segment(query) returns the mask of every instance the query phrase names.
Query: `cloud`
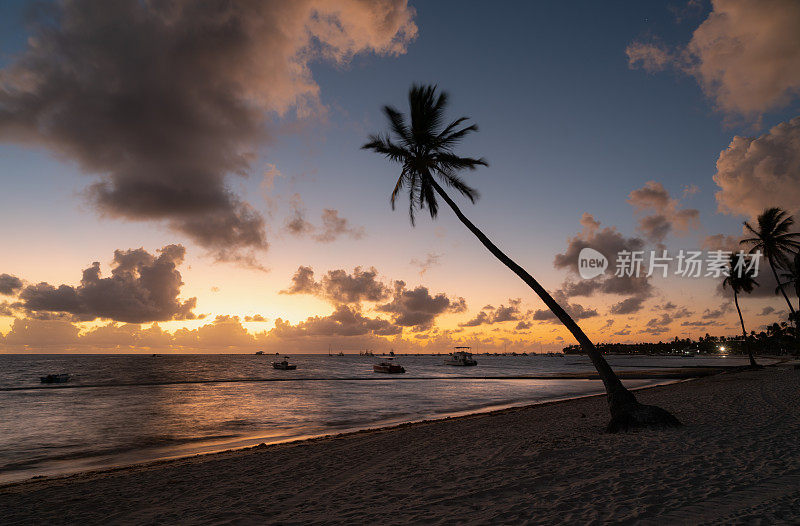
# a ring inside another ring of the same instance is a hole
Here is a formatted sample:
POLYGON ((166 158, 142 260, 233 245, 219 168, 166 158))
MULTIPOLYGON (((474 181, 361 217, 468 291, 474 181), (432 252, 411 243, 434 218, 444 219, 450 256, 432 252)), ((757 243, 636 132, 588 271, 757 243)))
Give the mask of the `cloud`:
POLYGON ((114 322, 95 327, 80 335, 79 340, 81 344, 98 348, 124 350, 155 349, 169 348, 173 343, 173 336, 154 323, 150 326, 143 328, 137 324, 118 324, 114 322))
POLYGON ((317 226, 306 220, 306 211, 298 194, 295 194, 292 199, 293 214, 285 221, 285 229, 292 235, 299 237, 310 236, 318 242, 327 243, 332 242, 344 236, 354 239, 360 239, 366 234, 363 227, 352 226, 348 219, 340 216, 338 211, 334 209, 324 209, 321 216, 321 226, 317 226))
POLYGON ((423 276, 428 270, 434 266, 439 264, 439 259, 441 258, 442 254, 427 253, 424 260, 419 260, 415 258, 410 261, 410 264, 414 266, 419 267, 420 271, 419 272, 420 276, 423 276))
POLYGON ((244 321, 247 322, 266 322, 269 320, 263 316, 259 314, 258 314, 250 316, 250 315, 244 317, 244 321))
POLYGON ((115 250, 113 259, 111 277, 101 278, 100 264, 96 262, 83 271, 80 286, 61 285, 57 287, 44 282, 26 287, 20 293, 21 306, 27 311, 36 314, 68 315, 83 322, 100 318, 131 323, 192 319, 196 317, 192 311, 196 304, 196 297, 183 301, 178 298, 182 284, 181 275, 177 268, 184 261, 185 249, 179 245, 168 245, 158 251, 158 256, 153 255, 141 248, 133 250, 115 250))
POLYGON ((23 285, 22 281, 18 278, 14 276, 5 273, 0 275, 0 294, 9 296, 14 295, 21 289, 23 285))
POLYGON ((682 197, 685 198, 696 194, 700 192, 700 188, 696 185, 694 184, 690 184, 685 186, 683 191, 682 193, 682 197))
MULTIPOLYGON (((599 314, 596 309, 586 308, 579 304, 572 304, 561 302, 562 308, 575 320, 585 319, 598 316, 599 314)), ((532 315, 532 319, 536 321, 559 322, 556 316, 548 309, 538 309, 532 315)))
POLYGON ((654 181, 649 181, 641 188, 634 190, 629 194, 628 201, 640 216, 638 225, 639 229, 649 241, 663 246, 663 242, 668 234, 674 230, 680 233, 685 233, 692 229, 699 228, 699 211, 695 209, 681 209, 678 199, 672 199, 662 184, 654 181), (645 212, 653 212, 646 215, 640 215, 645 212))
POLYGON ((733 306, 728 302, 723 302, 718 308, 714 309, 705 309, 702 315, 702 319, 716 319, 721 317, 733 310, 733 306))
POLYGON ((404 327, 414 327, 426 329, 431 327, 437 316, 452 311, 454 305, 456 310, 461 308, 461 299, 454 303, 443 292, 432 296, 427 287, 419 286, 414 289, 407 289, 404 281, 394 281, 394 290, 391 302, 378 306, 377 311, 390 313, 395 324, 404 327))
POLYGON ((363 237, 365 233, 363 227, 358 227, 352 226, 346 218, 339 216, 339 211, 332 209, 324 209, 322 215, 322 225, 319 230, 319 233, 314 236, 314 239, 320 242, 326 243, 334 241, 342 236, 347 236, 353 239, 359 239, 363 237))
POLYGON ((519 308, 521 304, 521 299, 508 299, 509 306, 501 305, 496 309, 490 305, 485 306, 474 318, 458 325, 461 327, 473 327, 485 324, 493 324, 511 321, 520 321, 522 316, 519 308))
POLYGON ((706 236, 701 247, 705 250, 712 251, 720 250, 725 251, 738 251, 740 248, 739 241, 741 236, 731 236, 723 234, 716 234, 707 236, 706 236))
POLYGON ((532 327, 531 323, 530 323, 526 321, 522 320, 517 323, 515 330, 526 330, 531 328, 532 327))
POLYGON ((623 251, 642 251, 645 244, 643 239, 636 237, 625 238, 613 227, 600 228, 601 223, 588 213, 584 213, 580 221, 583 228, 581 232, 568 240, 568 246, 564 253, 555 255, 554 264, 555 269, 566 269, 574 275, 578 275, 578 259, 580 251, 587 247, 597 250, 609 260, 609 267, 604 274, 591 280, 571 281, 567 280, 562 286, 561 291, 566 298, 577 296, 591 296, 598 292, 626 296, 648 297, 652 292, 652 286, 645 276, 616 276, 614 270, 617 254, 623 251))
POLYGON ((640 67, 649 73, 653 73, 662 71, 673 65, 675 58, 670 50, 662 43, 658 42, 646 43, 636 41, 627 46, 625 51, 628 58, 629 67, 634 68, 640 67))
POLYGON ((632 314, 642 310, 644 301, 648 298, 637 296, 633 296, 615 304, 610 309, 610 313, 617 315, 632 314))
POLYGON ((281 338, 293 338, 315 336, 358 336, 370 334, 380 336, 396 335, 402 333, 402 328, 386 320, 378 318, 369 318, 364 316, 356 309, 347 305, 337 305, 335 310, 331 315, 311 317, 305 321, 293 326, 284 320, 278 319, 271 335, 281 338))
MULTIPOLYGON (((102 214, 125 219, 164 222, 215 254, 220 259, 238 259, 242 251, 267 249, 263 215, 231 190, 227 180, 231 175, 248 176, 259 147, 270 135, 270 120, 292 112, 301 119, 323 112, 319 88, 311 74, 310 63, 323 60, 342 65, 358 53, 402 54, 417 32, 413 9, 403 0, 329 2, 324 0, 211 2, 164 2, 72 0, 41 10, 25 50, 0 72, 0 140, 41 146, 76 163, 85 171, 100 177, 87 191, 88 198, 102 214)), ((334 233, 338 227, 336 216, 327 217, 334 233)))
POLYGON ((753 119, 768 111, 787 106, 800 92, 800 9, 800 5, 794 0, 714 0, 708 18, 695 30, 687 46, 671 50, 659 42, 633 42, 626 50, 630 67, 640 67, 651 73, 672 67, 695 77, 707 96, 712 99, 719 110, 753 119))
POLYGON ((760 316, 764 316, 769 315, 775 312, 775 311, 774 307, 770 306, 765 306, 759 314, 760 316))
POLYGON ((342 269, 329 270, 318 283, 314 277, 314 271, 309 267, 300 266, 292 278, 292 285, 280 293, 285 294, 305 294, 314 295, 328 300, 334 303, 359 303, 363 301, 377 302, 388 298, 392 291, 384 284, 377 279, 378 273, 374 267, 364 270, 360 267, 356 267, 351 274, 342 269))
POLYGON ((663 313, 660 317, 656 318, 652 318, 646 323, 646 327, 650 328, 661 327, 665 327, 669 325, 673 322, 673 317, 666 313, 663 313))
POLYGON ((8 345, 19 346, 35 349, 44 347, 70 345, 77 342, 79 333, 78 327, 66 320, 53 320, 23 319, 18 318, 13 321, 11 329, 4 337, 4 343, 8 345))
POLYGON ((714 321, 686 321, 681 323, 681 326, 686 327, 700 327, 717 326, 722 324, 720 322, 714 321))
POLYGON ((467 304, 464 297, 450 298, 450 303, 449 312, 454 313, 461 313, 466 312, 467 308, 467 304))
MULTIPOLYGON (((749 137, 735 136, 727 148, 721 152, 716 164, 717 171, 713 177, 720 190, 715 194, 719 210, 725 213, 755 217, 766 208, 776 206, 795 212, 800 211, 800 117, 795 117, 789 121, 780 123, 759 137, 749 137)), ((800 71, 799 63, 796 70, 800 71)))

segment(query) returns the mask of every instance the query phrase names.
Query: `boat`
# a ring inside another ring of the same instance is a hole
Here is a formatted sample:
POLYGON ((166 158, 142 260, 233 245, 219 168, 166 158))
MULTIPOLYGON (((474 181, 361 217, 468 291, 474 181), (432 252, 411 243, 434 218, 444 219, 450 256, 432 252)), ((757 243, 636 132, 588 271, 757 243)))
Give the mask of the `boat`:
POLYGON ((444 362, 445 365, 460 366, 476 366, 477 362, 470 351, 471 348, 467 346, 459 346, 454 348, 454 352, 450 353, 449 357, 444 362))
POLYGON ((273 369, 286 370, 295 370, 298 366, 295 364, 291 364, 290 365, 288 355, 281 360, 276 360, 272 362, 273 369))
POLYGON ((400 365, 393 362, 393 358, 387 358, 387 359, 377 364, 374 364, 373 367, 374 372, 379 373, 388 373, 390 374, 405 373, 405 369, 400 365))
POLYGON ((41 383, 67 383, 70 379, 70 375, 65 373, 60 374, 49 374, 45 376, 40 377, 41 383))
POLYGON ((336 356, 345 356, 345 354, 344 353, 340 351, 341 352, 338 352, 336 356))
POLYGON ((257 351, 256 350, 255 355, 263 355, 265 354, 264 351, 263 351, 259 350, 261 351, 257 351))

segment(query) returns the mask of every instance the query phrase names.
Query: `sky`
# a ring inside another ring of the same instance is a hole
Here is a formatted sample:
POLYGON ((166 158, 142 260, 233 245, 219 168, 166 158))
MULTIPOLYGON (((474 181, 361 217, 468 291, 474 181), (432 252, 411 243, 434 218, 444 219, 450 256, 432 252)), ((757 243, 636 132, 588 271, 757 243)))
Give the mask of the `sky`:
MULTIPOLYGON (((400 170, 379 155, 359 149, 369 134, 387 130, 383 105, 405 110, 411 84, 434 84, 450 94, 449 117, 467 116, 480 127, 457 147, 457 154, 486 158, 489 166, 464 175, 482 196, 475 204, 456 198, 469 218, 552 293, 596 342, 635 342, 738 333, 740 324, 730 296, 720 289, 721 277, 662 276, 627 278, 613 275, 619 250, 666 251, 670 257, 688 251, 737 250, 743 224, 771 205, 800 212, 800 6, 792 0, 743 0, 601 3, 330 1, 207 3, 74 0, 44 4, 11 0, 0 5, 0 195, 0 352, 325 352, 329 349, 442 353, 461 343, 483 350, 550 351, 575 342, 528 287, 486 251, 446 207, 435 220, 420 213, 415 228, 409 224, 405 195, 394 213, 388 199, 400 170), (578 274, 578 251, 594 247, 610 260, 607 272, 588 281, 578 274)), ((766 273, 761 288, 741 302, 748 331, 786 319, 787 305, 766 273)))

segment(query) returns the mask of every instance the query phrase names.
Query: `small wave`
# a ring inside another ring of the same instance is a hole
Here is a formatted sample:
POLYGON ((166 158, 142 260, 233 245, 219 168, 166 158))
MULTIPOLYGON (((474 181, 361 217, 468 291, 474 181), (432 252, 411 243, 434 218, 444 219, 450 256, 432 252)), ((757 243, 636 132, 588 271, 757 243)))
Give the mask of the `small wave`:
MULTIPOLYGON (((218 434, 198 437, 173 437, 169 436, 147 437, 134 443, 103 448, 87 449, 70 452, 40 455, 19 461, 0 464, 0 472, 26 469, 34 467, 47 462, 70 461, 88 459, 100 457, 119 455, 150 448, 165 447, 209 441, 237 438, 241 435, 233 434, 218 434)), ((57 449, 71 448, 75 446, 58 446, 57 449)))

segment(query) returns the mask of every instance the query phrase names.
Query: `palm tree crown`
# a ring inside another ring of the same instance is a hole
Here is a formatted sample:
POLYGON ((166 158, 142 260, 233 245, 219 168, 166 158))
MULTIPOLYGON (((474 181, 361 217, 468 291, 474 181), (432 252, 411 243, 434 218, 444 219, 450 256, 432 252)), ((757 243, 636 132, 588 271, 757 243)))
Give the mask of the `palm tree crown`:
POLYGON ((749 222, 744 222, 745 229, 751 233, 754 237, 744 239, 740 242, 749 247, 751 253, 760 251, 771 264, 781 267, 787 267, 789 260, 789 255, 800 249, 800 233, 790 232, 795 220, 786 211, 779 208, 773 207, 766 210, 758 216, 756 226, 751 226, 749 222))
POLYGON ((754 278, 754 269, 748 267, 740 262, 740 254, 732 254, 729 263, 728 274, 723 281, 723 288, 730 288, 735 294, 746 293, 751 293, 758 283, 754 278))
POLYGON ((473 170, 479 166, 489 166, 484 158, 458 157, 452 150, 467 134, 478 130, 476 124, 466 125, 467 117, 461 117, 444 126, 444 113, 448 100, 447 92, 436 93, 436 86, 423 86, 413 85, 409 93, 410 119, 408 123, 402 113, 390 106, 384 106, 383 110, 389 121, 394 138, 387 134, 372 134, 361 148, 372 150, 402 165, 401 172, 391 196, 391 203, 393 210, 398 193, 404 188, 408 188, 409 200, 409 213, 411 224, 415 224, 415 209, 427 208, 432 218, 438 214, 438 204, 431 178, 435 175, 446 185, 455 189, 474 203, 479 194, 459 177, 458 172, 465 169, 473 170))

